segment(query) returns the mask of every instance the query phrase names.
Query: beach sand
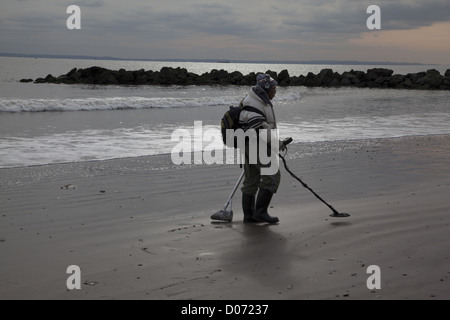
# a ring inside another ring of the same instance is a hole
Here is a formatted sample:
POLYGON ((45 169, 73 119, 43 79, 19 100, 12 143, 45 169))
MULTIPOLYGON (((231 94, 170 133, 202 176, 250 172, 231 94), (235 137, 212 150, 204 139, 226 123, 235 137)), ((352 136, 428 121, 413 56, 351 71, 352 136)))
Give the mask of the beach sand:
POLYGON ((337 210, 350 213, 352 217, 341 219, 328 217, 331 211, 282 169, 282 183, 272 202, 270 213, 281 218, 278 225, 247 225, 242 223, 241 195, 238 191, 234 201, 234 221, 230 223, 211 222, 210 215, 222 208, 241 170, 237 165, 188 166, 178 167, 171 164, 169 155, 7 169, 0 169, 0 299, 236 299, 240 300, 277 299, 450 299, 450 136, 423 136, 352 142, 341 142, 291 145, 290 154, 302 154, 300 158, 288 160, 289 167, 337 210), (81 267, 81 290, 68 290, 66 269, 72 265, 81 267), (366 269, 374 264, 380 267, 381 289, 368 289, 366 283, 370 275, 366 269))

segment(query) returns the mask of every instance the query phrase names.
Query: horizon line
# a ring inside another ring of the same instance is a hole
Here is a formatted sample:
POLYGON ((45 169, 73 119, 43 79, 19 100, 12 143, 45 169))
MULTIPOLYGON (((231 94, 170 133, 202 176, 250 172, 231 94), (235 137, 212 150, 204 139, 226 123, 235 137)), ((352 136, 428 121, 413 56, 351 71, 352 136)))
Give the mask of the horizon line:
POLYGON ((387 62, 365 61, 343 60, 307 60, 303 61, 289 60, 244 60, 222 59, 158 59, 150 58, 152 59, 138 58, 122 58, 106 56, 67 55, 47 54, 33 54, 11 53, 0 53, 0 56, 6 57, 29 58, 67 59, 90 60, 100 60, 123 61, 146 61, 177 62, 196 62, 219 63, 243 63, 266 64, 319 64, 331 65, 335 64, 348 65, 437 65, 435 64, 427 64, 415 62, 414 63, 402 62, 387 62))

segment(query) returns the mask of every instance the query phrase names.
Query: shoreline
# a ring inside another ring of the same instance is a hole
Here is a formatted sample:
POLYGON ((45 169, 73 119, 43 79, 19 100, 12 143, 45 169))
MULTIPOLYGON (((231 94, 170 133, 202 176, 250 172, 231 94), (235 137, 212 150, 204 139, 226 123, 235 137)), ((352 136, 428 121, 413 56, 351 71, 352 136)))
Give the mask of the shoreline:
MULTIPOLYGON (((318 144, 325 148, 329 145, 350 146, 355 146, 355 149, 361 145, 367 145, 381 143, 384 141, 407 139, 411 139, 429 137, 441 137, 450 136, 450 134, 445 134, 437 133, 435 134, 430 134, 414 135, 390 137, 376 138, 369 138, 349 140, 332 140, 322 141, 294 142, 289 145, 289 149, 307 148, 318 144)), ((16 169, 37 168, 51 166, 63 166, 78 165, 102 162, 127 161, 136 162, 144 161, 147 162, 154 158, 157 163, 165 162, 166 164, 170 159, 172 153, 161 153, 159 154, 147 155, 124 157, 78 161, 59 162, 28 165, 20 165, 16 166, 0 167, 0 173, 4 170, 16 169)), ((194 166, 199 166, 194 164, 184 165, 179 165, 171 164, 173 168, 179 167, 194 166)), ((219 166, 225 165, 228 166, 237 165, 239 164, 219 164, 219 166)), ((193 152, 190 158, 194 158, 193 152)), ((208 165, 204 163, 201 165, 208 165)))
POLYGON ((167 164, 167 157, 156 156, 7 169, 0 170, 1 181, 0 190, 0 253, 6 262, 0 265, 0 299, 149 299, 154 300, 195 299, 217 300, 228 299, 246 300, 349 299, 450 299, 449 253, 450 207, 448 200, 450 177, 446 173, 450 164, 450 134, 373 140, 358 144, 328 143, 319 150, 302 145, 291 145, 288 166, 339 211, 352 213, 348 219, 329 218, 329 209, 317 200, 282 169, 282 180, 279 192, 275 194, 270 213, 280 217, 280 225, 243 225, 239 191, 233 202, 235 219, 231 224, 210 222, 210 215, 221 209, 241 170, 238 166, 223 165, 174 167, 167 164), (77 264, 81 269, 81 290, 70 291, 66 287, 66 268, 77 264), (377 264, 381 269, 382 290, 368 290, 366 268, 377 264))

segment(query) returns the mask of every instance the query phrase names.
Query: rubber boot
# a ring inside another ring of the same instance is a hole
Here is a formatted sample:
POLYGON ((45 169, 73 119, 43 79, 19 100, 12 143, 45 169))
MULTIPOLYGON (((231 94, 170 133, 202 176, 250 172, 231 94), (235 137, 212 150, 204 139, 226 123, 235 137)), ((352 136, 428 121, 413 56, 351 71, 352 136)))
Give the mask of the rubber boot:
POLYGON ((244 193, 242 195, 242 205, 244 216, 244 223, 251 223, 258 222, 251 217, 253 216, 255 209, 255 201, 256 197, 255 196, 251 196, 244 193))
POLYGON ((279 219, 276 217, 271 217, 268 213, 268 209, 273 196, 273 193, 269 191, 264 189, 260 189, 257 198, 255 211, 252 218, 257 221, 260 222, 266 222, 272 224, 278 223, 279 219))

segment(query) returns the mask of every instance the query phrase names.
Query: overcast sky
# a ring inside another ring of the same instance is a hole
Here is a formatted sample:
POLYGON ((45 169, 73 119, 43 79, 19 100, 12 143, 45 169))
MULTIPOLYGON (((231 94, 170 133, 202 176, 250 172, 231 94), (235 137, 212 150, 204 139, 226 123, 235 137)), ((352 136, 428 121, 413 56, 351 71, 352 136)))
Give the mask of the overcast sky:
POLYGON ((320 0, 228 0, 224 1, 202 0, 125 0, 0 0, 0 52, 7 53, 79 55, 153 59, 193 59, 268 60, 346 60, 450 64, 450 19, 449 0, 379 0, 375 1, 345 0, 328 1, 320 0), (381 9, 381 30, 367 30, 366 22, 370 15, 366 13, 367 6, 377 4, 381 9), (70 15, 65 12, 69 5, 78 5, 81 9, 81 30, 68 30, 65 23, 70 15))

